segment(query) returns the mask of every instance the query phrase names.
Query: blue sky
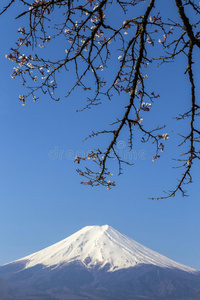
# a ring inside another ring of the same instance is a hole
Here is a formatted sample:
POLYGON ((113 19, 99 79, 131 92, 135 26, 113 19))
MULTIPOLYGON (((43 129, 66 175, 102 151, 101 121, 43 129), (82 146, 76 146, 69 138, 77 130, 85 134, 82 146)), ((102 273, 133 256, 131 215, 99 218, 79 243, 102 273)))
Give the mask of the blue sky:
MULTIPOLYGON (((189 106, 183 101, 189 93, 189 86, 185 77, 181 75, 187 63, 182 59, 176 64, 170 64, 154 71, 149 70, 149 86, 154 83, 154 88, 161 96, 152 108, 153 118, 147 116, 147 120, 160 125, 167 123, 169 128, 163 130, 170 134, 170 138, 166 143, 166 150, 160 159, 153 163, 152 158, 153 152, 151 142, 149 145, 134 142, 133 167, 124 166, 124 174, 116 178, 117 186, 109 191, 103 187, 93 188, 80 185, 81 179, 77 173, 73 158, 79 153, 86 153, 93 148, 97 140, 81 141, 93 130, 103 129, 109 123, 110 115, 115 114, 120 115, 123 108, 121 104, 121 98, 117 98, 114 107, 112 102, 77 114, 76 109, 84 106, 86 96, 82 91, 78 91, 70 98, 64 99, 66 83, 70 77, 62 77, 61 100, 60 102, 54 102, 43 95, 37 103, 30 102, 24 108, 18 100, 18 95, 23 93, 23 88, 19 79, 12 80, 10 76, 13 66, 5 57, 17 36, 16 32, 21 23, 12 19, 15 14, 15 10, 10 10, 8 14, 0 18, 1 38, 4 42, 1 47, 0 61, 1 65, 0 78, 1 82, 0 117, 0 156, 1 160, 0 177, 1 186, 0 193, 0 240, 1 246, 0 265, 32 253, 59 241, 85 226, 90 225, 101 225, 108 224, 116 229, 148 247, 177 261, 195 268, 200 268, 200 258, 199 254, 200 244, 200 226, 199 175, 198 164, 193 169, 193 184, 188 187, 189 197, 182 198, 180 194, 173 198, 165 200, 153 201, 147 198, 162 195, 162 190, 172 189, 176 183, 177 171, 172 169, 173 163, 172 158, 177 156, 178 136, 171 131, 183 130, 183 124, 175 122, 174 117, 189 106)), ((119 138, 118 149, 123 156, 127 149, 125 135, 119 138)), ((113 164, 113 173, 116 174, 116 166, 113 164)), ((100 142, 106 145, 106 139, 100 142)), ((173 5, 170 12, 173 16, 173 5)), ((169 11, 166 7, 166 16, 169 11)))

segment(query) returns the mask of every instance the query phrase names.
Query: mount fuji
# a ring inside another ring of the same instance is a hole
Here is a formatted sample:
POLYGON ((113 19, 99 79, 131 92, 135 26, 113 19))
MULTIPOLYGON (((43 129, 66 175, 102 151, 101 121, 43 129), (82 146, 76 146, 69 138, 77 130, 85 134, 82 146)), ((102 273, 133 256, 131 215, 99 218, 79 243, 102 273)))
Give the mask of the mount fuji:
POLYGON ((151 300, 200 300, 200 271, 189 267, 174 261, 138 243, 109 226, 105 225, 103 226, 87 226, 62 241, 33 254, 0 267, 0 300, 7 300, 83 300, 140 300, 144 299, 151 300))

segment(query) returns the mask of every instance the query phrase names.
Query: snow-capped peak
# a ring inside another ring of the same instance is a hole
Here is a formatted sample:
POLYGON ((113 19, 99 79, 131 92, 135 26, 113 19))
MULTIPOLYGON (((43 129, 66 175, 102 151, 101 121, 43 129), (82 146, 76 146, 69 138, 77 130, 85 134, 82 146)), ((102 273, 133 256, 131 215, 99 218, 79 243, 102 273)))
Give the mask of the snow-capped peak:
POLYGON ((177 268, 189 272, 195 272, 196 270, 176 262, 164 256, 157 253, 127 237, 108 225, 101 226, 87 226, 65 239, 51 246, 17 261, 26 261, 26 268, 32 267, 38 264, 42 264, 47 267, 54 266, 77 261, 89 268, 95 266, 104 267, 105 265, 109 266, 109 271, 113 271, 126 268, 133 267, 140 264, 150 264, 166 268, 177 268))

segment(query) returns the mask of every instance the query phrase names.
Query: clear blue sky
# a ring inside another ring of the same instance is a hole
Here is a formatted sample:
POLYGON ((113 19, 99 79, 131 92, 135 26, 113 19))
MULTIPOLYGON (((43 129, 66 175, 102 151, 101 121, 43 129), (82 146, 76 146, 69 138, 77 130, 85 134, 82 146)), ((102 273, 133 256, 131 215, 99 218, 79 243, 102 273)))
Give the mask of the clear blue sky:
MULTIPOLYGON (((94 130, 102 129, 108 123, 113 105, 112 102, 81 113, 76 113, 76 109, 84 106, 86 95, 81 92, 77 92, 69 99, 64 98, 66 82, 70 77, 63 77, 63 86, 60 90, 61 102, 54 102, 43 95, 37 103, 29 102, 25 108, 18 99, 18 95, 23 93, 23 88, 19 79, 11 80, 10 75, 14 66, 5 57, 9 52, 9 48, 13 46, 17 29, 23 24, 18 21, 14 21, 15 11, 11 9, 8 14, 0 17, 1 50, 0 61, 1 67, 0 74, 1 90, 0 107, 0 164, 0 265, 22 257, 42 249, 65 238, 86 225, 100 225, 107 224, 146 246, 177 261, 195 268, 200 268, 200 233, 199 166, 194 166, 193 173, 194 183, 188 187, 189 197, 182 198, 180 194, 171 199, 156 201, 152 201, 147 198, 162 195, 162 190, 173 188, 176 182, 177 172, 171 168, 173 166, 172 157, 176 157, 177 151, 178 138, 171 130, 177 131, 183 128, 183 123, 178 124, 173 119, 178 113, 184 111, 188 104, 184 104, 187 94, 189 97, 189 88, 185 76, 181 75, 186 66, 184 60, 180 60, 176 65, 172 64, 162 67, 153 73, 149 72, 149 85, 154 82, 154 88, 161 96, 152 109, 153 115, 158 119, 152 121, 160 125, 168 123, 168 128, 163 130, 171 135, 166 144, 166 151, 158 161, 152 162, 152 145, 134 143, 135 154, 133 167, 124 166, 124 175, 116 178, 117 186, 109 191, 103 187, 93 188, 80 185, 81 179, 75 170, 77 166, 72 159, 81 151, 85 153, 91 149, 95 140, 83 143, 83 139, 94 130), (141 159, 141 150, 145 159, 141 159)), ((124 156, 126 139, 122 135, 119 140, 119 150, 124 156)), ((117 99, 114 109, 119 117, 124 106, 121 105, 121 99, 117 99)), ((165 8, 167 14, 173 15, 173 5, 165 8)), ((114 175, 116 170, 113 165, 114 175)))

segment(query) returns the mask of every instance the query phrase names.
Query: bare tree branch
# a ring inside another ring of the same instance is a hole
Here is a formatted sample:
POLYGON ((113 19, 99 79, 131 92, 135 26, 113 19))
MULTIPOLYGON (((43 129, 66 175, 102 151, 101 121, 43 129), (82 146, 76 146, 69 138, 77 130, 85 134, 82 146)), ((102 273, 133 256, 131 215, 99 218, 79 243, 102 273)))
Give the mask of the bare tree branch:
MULTIPOLYGON (((58 72, 72 72, 75 79, 71 84, 66 86, 66 97, 68 97, 79 88, 87 94, 87 101, 79 111, 101 104, 103 98, 111 100, 119 95, 127 101, 125 107, 121 107, 121 117, 116 116, 115 121, 111 120, 109 127, 91 133, 85 140, 105 134, 110 137, 107 145, 93 150, 85 157, 76 157, 75 162, 79 164, 85 163, 89 158, 94 164, 90 169, 87 164, 85 169, 77 169, 78 173, 86 180, 81 183, 92 186, 103 185, 109 189, 115 185, 115 181, 111 181, 110 161, 115 158, 118 164, 118 174, 122 174, 122 163, 131 164, 128 160, 121 158, 117 150, 117 143, 123 137, 124 131, 128 133, 128 142, 129 150, 132 150, 136 129, 140 134, 140 141, 144 143, 151 141, 155 151, 152 160, 157 160, 165 149, 165 143, 169 137, 168 133, 163 132, 165 125, 152 127, 151 123, 144 124, 145 114, 151 114, 151 107, 160 96, 154 89, 147 84, 148 76, 144 73, 150 64, 159 66, 176 61, 180 56, 185 62, 185 74, 190 84, 191 98, 185 100, 190 104, 190 108, 185 112, 178 111, 176 119, 185 121, 184 133, 178 133, 180 149, 184 148, 184 153, 180 152, 180 158, 175 159, 182 164, 177 167, 182 169, 178 183, 172 191, 166 193, 166 196, 155 198, 162 199, 175 196, 179 190, 183 197, 187 195, 183 187, 192 181, 191 171, 193 163, 199 159, 199 151, 196 147, 200 141, 200 129, 196 121, 200 114, 200 106, 195 87, 196 80, 193 66, 195 62, 194 57, 194 51, 200 51, 200 17, 200 8, 193 0, 174 0, 176 5, 179 18, 176 20, 166 19, 159 9, 159 1, 153 0, 146 1, 140 0, 113 1, 105 0, 40 0, 30 1, 18 0, 23 6, 23 10, 15 17, 22 21, 23 27, 18 29, 19 37, 15 45, 6 57, 15 64, 11 78, 21 77, 23 85, 27 88, 27 92, 19 96, 22 105, 28 105, 30 97, 34 101, 38 101, 42 93, 47 94, 55 101, 59 101, 60 97, 56 96, 59 84, 58 72), (45 49, 49 44, 55 45, 59 39, 63 41, 66 47, 60 56, 45 56, 45 49), (121 11, 121 24, 117 20, 113 23, 106 16, 107 12, 111 12, 114 6, 121 11), (112 61, 116 68, 112 75, 105 75, 112 61), (195 14, 194 20, 188 17, 188 8, 195 14), (128 11, 132 13, 131 18, 125 16, 128 11), (116 63, 116 50, 119 55, 116 63), (156 38, 159 32, 160 40, 156 38)), ((1 14, 6 13, 9 8, 15 4, 15 0, 10 0, 5 7, 1 10, 1 14)))

